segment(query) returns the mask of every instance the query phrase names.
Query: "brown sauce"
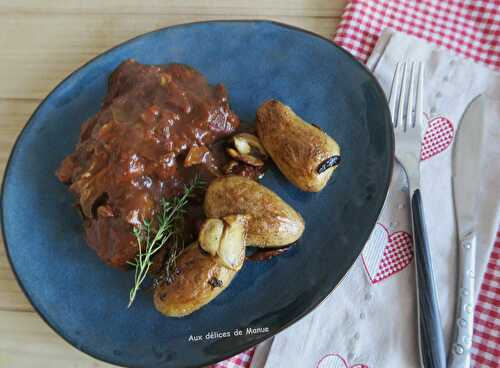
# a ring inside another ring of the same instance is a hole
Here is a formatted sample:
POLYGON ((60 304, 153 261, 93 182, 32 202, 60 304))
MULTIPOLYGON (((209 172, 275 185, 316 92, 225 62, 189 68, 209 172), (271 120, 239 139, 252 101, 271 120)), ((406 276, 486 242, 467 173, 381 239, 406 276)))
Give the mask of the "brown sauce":
MULTIPOLYGON (((70 190, 77 198, 77 202, 83 216, 85 232, 88 243, 103 261, 112 266, 123 267, 137 254, 137 245, 131 230, 145 219, 154 219, 161 198, 178 195, 186 184, 196 175, 207 181, 219 176, 226 161, 216 142, 234 133, 239 127, 239 119, 229 106, 227 92, 222 84, 211 86, 200 72, 184 65, 148 66, 130 60, 121 64, 109 77, 108 92, 103 102, 101 110, 82 125, 79 142, 74 151, 61 164, 57 172, 59 180, 68 185, 70 190)), ((202 216, 201 205, 197 203, 198 208, 195 212, 202 216)), ((191 220, 194 229, 197 221, 191 220)))

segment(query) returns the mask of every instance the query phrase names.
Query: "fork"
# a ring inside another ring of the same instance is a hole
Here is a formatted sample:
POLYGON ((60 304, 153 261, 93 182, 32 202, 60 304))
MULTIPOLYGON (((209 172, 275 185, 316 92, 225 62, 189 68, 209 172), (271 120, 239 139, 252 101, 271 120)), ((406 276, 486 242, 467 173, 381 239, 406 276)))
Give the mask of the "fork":
POLYGON ((436 286, 433 273, 429 246, 424 218, 421 193, 419 187, 419 165, 421 153, 421 129, 423 117, 423 76, 424 72, 422 63, 418 62, 407 63, 403 62, 397 65, 392 85, 389 104, 394 128, 396 158, 402 166, 408 179, 411 204, 411 211, 414 245, 416 261, 416 272, 418 307, 418 327, 420 360, 423 367, 428 368, 446 368, 446 355, 439 311, 436 286))

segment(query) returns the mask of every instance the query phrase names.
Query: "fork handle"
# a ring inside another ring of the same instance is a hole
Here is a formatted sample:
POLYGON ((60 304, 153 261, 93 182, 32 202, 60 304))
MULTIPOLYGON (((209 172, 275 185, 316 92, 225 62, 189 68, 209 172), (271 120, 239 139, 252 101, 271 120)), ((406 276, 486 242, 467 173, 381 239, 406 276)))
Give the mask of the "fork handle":
POLYGON ((446 368, 446 351, 444 342, 438 303, 435 279, 433 274, 430 250, 424 218, 421 194, 419 189, 416 189, 412 196, 411 203, 415 253, 416 259, 417 292, 418 300, 418 319, 419 341, 421 363, 424 368, 446 368))

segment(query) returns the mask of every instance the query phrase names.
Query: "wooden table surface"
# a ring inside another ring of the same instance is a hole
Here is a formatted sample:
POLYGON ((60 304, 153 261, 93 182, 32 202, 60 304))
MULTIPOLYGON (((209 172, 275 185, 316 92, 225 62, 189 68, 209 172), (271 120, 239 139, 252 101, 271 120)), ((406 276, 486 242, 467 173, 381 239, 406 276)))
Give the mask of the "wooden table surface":
MULTIPOLYGON (((331 36, 334 32, 347 0, 276 0, 272 1, 260 0, 174 0, 170 1, 66 0, 39 1, 17 0, 0 0, 0 172, 2 176, 14 141, 32 112, 53 87, 67 75, 93 57, 119 43, 146 32, 174 24, 215 19, 270 19, 298 26, 326 36, 331 36)), ((55 368, 96 367, 112 367, 80 352, 68 344, 49 328, 35 312, 17 284, 7 261, 3 241, 0 247, 0 368, 41 367, 55 368)))

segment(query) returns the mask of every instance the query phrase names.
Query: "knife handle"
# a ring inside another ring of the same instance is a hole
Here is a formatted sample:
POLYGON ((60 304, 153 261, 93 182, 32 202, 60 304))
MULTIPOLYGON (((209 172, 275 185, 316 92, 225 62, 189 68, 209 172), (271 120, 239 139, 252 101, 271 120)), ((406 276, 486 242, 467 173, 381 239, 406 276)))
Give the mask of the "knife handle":
POLYGON ((459 239, 459 254, 458 283, 458 289, 454 328, 453 341, 449 355, 450 363, 450 368, 469 368, 471 363, 471 351, 473 331, 474 301, 475 256, 476 250, 476 235, 472 232, 459 239))
POLYGON ((436 286, 432 268, 431 256, 424 218, 422 202, 420 190, 416 189, 412 196, 411 203, 416 266, 418 306, 418 321, 419 343, 421 362, 422 366, 426 368, 446 368, 446 354, 439 310, 436 286))

